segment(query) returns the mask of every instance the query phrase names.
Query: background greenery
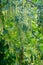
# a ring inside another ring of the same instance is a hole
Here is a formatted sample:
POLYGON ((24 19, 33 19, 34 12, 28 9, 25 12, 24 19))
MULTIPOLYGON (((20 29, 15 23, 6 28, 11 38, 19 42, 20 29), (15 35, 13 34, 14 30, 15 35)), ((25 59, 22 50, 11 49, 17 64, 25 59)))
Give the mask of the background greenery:
POLYGON ((43 0, 0 0, 0 65, 43 65, 43 0))

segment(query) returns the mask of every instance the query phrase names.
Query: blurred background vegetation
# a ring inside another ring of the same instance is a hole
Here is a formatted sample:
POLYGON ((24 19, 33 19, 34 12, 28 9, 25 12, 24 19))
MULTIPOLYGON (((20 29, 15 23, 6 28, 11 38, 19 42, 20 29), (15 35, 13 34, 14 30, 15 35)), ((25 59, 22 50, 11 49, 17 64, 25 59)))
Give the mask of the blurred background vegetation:
POLYGON ((43 65, 43 0, 0 0, 0 65, 43 65))

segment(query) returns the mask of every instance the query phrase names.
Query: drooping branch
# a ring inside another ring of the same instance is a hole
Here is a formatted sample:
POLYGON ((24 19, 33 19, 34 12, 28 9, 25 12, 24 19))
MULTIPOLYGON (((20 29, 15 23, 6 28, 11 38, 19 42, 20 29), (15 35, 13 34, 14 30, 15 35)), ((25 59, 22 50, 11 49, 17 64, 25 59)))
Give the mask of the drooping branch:
POLYGON ((38 6, 30 0, 28 0, 26 1, 30 3, 36 7, 38 6))
POLYGON ((34 3, 30 0, 27 0, 27 2, 31 3, 34 7, 38 7, 36 8, 38 9, 42 8, 43 4, 42 6, 40 5, 38 5, 34 3))

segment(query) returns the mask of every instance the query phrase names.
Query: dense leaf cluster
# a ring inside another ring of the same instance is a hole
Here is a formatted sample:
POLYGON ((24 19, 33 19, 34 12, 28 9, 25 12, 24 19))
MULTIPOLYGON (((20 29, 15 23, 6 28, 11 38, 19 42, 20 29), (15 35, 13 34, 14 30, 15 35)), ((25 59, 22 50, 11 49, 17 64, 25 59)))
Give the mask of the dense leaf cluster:
POLYGON ((43 0, 0 0, 0 65, 43 65, 43 0))

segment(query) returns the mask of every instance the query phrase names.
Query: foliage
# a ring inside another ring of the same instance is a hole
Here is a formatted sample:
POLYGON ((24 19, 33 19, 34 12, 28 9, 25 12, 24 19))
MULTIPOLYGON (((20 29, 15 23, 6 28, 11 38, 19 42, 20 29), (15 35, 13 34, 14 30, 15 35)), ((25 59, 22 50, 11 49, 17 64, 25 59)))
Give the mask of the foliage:
POLYGON ((0 3, 0 65, 43 65, 43 0, 1 0, 0 3))

